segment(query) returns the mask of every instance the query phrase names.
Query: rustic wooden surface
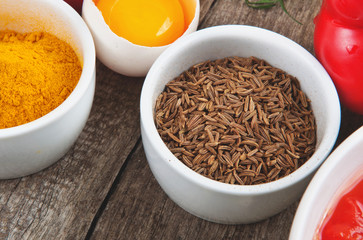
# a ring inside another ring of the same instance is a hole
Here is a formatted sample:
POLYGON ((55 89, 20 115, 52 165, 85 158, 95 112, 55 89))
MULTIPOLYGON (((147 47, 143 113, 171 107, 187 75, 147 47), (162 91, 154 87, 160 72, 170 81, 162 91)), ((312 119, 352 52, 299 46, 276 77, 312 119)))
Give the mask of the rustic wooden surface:
MULTIPOLYGON (((130 78, 115 73, 97 61, 97 84, 94 104, 87 125, 72 149, 59 161, 47 169, 33 175, 17 179, 0 181, 0 239, 18 240, 25 239, 178 239, 287 239, 298 203, 296 202, 278 215, 258 223, 245 225, 223 225, 202 220, 184 211, 170 200, 161 189, 150 171, 143 151, 139 127, 139 98, 144 78, 130 78)), ((293 16, 304 24, 300 26, 293 21, 278 7, 267 10, 255 10, 247 7, 243 0, 201 0, 200 28, 226 24, 241 24, 257 26, 275 31, 295 41, 313 53, 313 18, 317 14, 322 0, 285 1, 286 7, 293 16)), ((343 107, 341 130, 337 143, 338 144, 363 124, 363 117, 355 114, 343 107)))

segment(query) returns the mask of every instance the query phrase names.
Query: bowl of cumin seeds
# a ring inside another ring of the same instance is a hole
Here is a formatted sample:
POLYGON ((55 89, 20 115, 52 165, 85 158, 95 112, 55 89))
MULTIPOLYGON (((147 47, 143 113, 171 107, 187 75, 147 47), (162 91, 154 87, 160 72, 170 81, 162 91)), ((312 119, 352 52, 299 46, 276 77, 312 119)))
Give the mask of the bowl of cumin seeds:
POLYGON ((149 166, 158 182, 167 195, 178 205, 195 216, 218 223, 237 224, 257 222, 279 213, 301 197, 313 175, 329 154, 336 140, 340 125, 340 106, 338 96, 329 76, 319 62, 305 49, 291 40, 271 31, 251 26, 233 25, 211 27, 198 31, 177 42, 160 56, 152 66, 145 80, 140 99, 140 108, 141 130, 143 145, 149 166))

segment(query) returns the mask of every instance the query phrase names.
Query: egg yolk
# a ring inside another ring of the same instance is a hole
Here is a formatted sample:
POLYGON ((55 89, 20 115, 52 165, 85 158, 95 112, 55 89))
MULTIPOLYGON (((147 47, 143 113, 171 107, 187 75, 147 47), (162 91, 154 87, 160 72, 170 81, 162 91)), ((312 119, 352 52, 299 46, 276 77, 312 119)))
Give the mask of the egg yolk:
POLYGON ((145 46, 161 46, 169 44, 173 42, 183 34, 185 30, 185 25, 183 9, 179 1, 180 0, 99 0, 96 4, 99 10, 101 11, 105 21, 113 32, 119 36, 122 37, 135 44, 145 46))

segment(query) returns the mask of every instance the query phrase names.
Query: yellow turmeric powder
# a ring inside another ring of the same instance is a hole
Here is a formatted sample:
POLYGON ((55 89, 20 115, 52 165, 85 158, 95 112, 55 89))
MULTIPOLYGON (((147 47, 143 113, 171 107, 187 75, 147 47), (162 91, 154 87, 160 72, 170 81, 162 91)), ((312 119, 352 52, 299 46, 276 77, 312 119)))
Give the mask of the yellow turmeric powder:
POLYGON ((68 97, 75 87, 80 77, 82 70, 80 62, 73 49, 67 43, 48 33, 44 32, 37 32, 22 34, 11 31, 0 31, 0 129, 12 127, 24 124, 39 118, 50 112, 62 103, 68 97))

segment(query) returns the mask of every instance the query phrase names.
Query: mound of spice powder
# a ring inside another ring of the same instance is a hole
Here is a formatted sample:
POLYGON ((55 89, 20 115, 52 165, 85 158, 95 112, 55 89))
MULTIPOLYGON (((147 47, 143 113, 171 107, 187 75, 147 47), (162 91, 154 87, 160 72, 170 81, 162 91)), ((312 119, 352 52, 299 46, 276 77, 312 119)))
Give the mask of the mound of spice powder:
POLYGON ((187 166, 202 175, 211 179, 230 184, 251 185, 270 182, 286 176, 300 167, 315 152, 316 136, 316 128, 315 119, 310 106, 310 101, 301 89, 297 79, 280 69, 271 66, 264 61, 253 57, 247 58, 231 57, 212 61, 208 61, 195 65, 167 84, 164 90, 157 99, 155 107, 155 121, 159 134, 172 153, 187 166))
POLYGON ((44 32, 35 32, 23 34, 11 31, 0 31, 0 129, 12 127, 24 124, 30 122, 43 116, 57 107, 68 97, 75 87, 81 75, 82 69, 81 64, 73 49, 66 42, 62 41, 55 36, 44 32))

